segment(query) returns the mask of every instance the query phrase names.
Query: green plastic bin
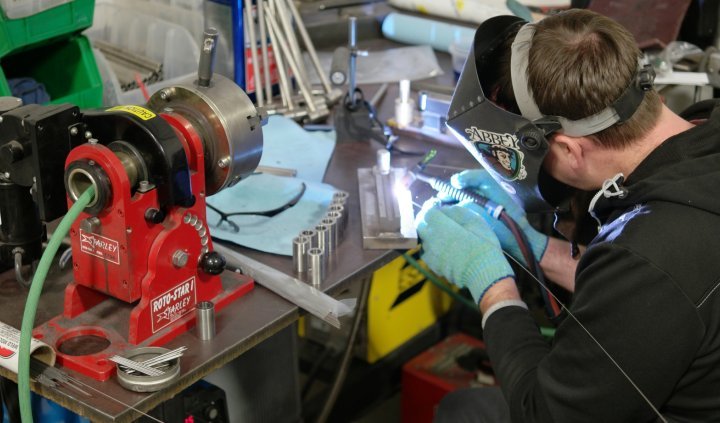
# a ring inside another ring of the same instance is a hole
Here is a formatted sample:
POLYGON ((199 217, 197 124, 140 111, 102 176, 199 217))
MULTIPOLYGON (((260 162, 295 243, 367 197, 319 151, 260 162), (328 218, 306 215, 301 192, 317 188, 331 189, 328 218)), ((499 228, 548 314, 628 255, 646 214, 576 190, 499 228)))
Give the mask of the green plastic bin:
POLYGON ((24 18, 14 19, 9 19, 0 10, 0 58, 9 54, 37 44, 49 42, 57 38, 79 32, 92 25, 95 0, 73 0, 73 1, 51 8, 24 18))
POLYGON ((102 80, 88 39, 80 34, 38 47, 10 55, 0 59, 0 96, 11 95, 7 79, 22 77, 30 77, 44 84, 53 104, 64 103, 71 103, 83 108, 94 108, 102 106, 103 90, 102 80))

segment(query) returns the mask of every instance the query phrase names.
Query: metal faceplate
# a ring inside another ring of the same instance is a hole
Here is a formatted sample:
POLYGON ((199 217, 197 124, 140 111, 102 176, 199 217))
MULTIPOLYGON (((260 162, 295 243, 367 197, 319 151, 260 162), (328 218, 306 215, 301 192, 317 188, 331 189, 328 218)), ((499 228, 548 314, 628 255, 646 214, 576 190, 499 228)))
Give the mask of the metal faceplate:
POLYGON ((255 170, 261 158, 263 142, 262 133, 262 117, 243 90, 232 81, 216 73, 208 87, 198 86, 194 76, 181 81, 175 86, 163 89, 153 95, 148 102, 147 107, 158 113, 170 112, 180 114, 190 122, 201 137, 204 147, 207 195, 211 195, 225 188, 235 184, 255 170))

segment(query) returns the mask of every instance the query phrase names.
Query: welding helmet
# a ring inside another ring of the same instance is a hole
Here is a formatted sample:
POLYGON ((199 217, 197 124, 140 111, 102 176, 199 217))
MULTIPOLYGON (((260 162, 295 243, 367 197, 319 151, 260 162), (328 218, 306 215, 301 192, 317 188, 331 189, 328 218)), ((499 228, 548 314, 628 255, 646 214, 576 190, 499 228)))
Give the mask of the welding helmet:
POLYGON ((549 148, 547 137, 557 130, 571 136, 584 136, 593 134, 630 118, 642 101, 645 92, 653 87, 654 73, 649 65, 639 67, 634 79, 615 102, 596 114, 579 120, 570 120, 560 116, 547 116, 542 114, 535 103, 527 81, 528 55, 535 27, 522 19, 514 16, 498 16, 487 20, 476 31, 474 40, 451 101, 447 120, 447 124, 451 131, 502 187, 528 212, 551 211, 567 198, 572 189, 553 178, 542 169, 542 164, 549 148), (518 113, 506 109, 489 100, 488 96, 500 71, 497 60, 502 49, 507 47, 506 39, 513 37, 510 65, 512 86, 518 113))

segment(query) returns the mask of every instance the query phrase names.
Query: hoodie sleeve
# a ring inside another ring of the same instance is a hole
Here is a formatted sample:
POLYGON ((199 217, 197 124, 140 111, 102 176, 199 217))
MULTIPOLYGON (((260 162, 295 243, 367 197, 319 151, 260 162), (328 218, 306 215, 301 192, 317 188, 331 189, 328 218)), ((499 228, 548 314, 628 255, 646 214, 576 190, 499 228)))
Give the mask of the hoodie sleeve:
POLYGON ((509 405, 514 422, 648 421, 657 418, 656 409, 670 397, 677 382, 691 363, 702 340, 704 327, 694 307, 669 276, 643 258, 625 248, 610 244, 600 244, 587 251, 581 264, 591 263, 578 272, 572 312, 558 328, 551 347, 543 339, 529 313, 520 307, 506 307, 492 314, 486 324, 484 335, 490 358, 509 405))

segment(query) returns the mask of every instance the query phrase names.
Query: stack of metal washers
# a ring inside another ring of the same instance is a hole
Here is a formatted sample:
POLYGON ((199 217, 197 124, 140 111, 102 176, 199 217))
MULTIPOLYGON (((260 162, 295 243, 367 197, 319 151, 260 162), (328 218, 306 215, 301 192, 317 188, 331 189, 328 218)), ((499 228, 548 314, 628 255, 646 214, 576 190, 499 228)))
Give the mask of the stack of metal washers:
POLYGON ((316 51, 299 12, 293 0, 258 0, 255 8, 252 7, 252 0, 244 0, 243 19, 251 46, 256 46, 259 38, 260 52, 251 48, 251 59, 253 63, 269 64, 268 39, 272 46, 272 52, 278 71, 280 94, 280 102, 273 100, 272 84, 269 66, 253 66, 254 78, 256 82, 256 103, 258 107, 264 107, 268 114, 281 114, 296 120, 320 121, 329 115, 329 106, 337 102, 343 95, 342 91, 332 86, 321 65, 316 51), (315 70, 323 87, 319 90, 314 92, 308 72, 315 70), (298 33, 313 66, 309 70, 305 65, 297 35, 298 33), (293 90, 293 85, 297 86, 297 91, 293 90))
POLYGON ((293 262, 294 270, 300 279, 310 283, 316 288, 320 287, 327 271, 337 253, 337 249, 343 238, 347 227, 347 212, 346 205, 349 195, 346 191, 336 191, 325 215, 314 228, 302 231, 293 241, 293 262))

